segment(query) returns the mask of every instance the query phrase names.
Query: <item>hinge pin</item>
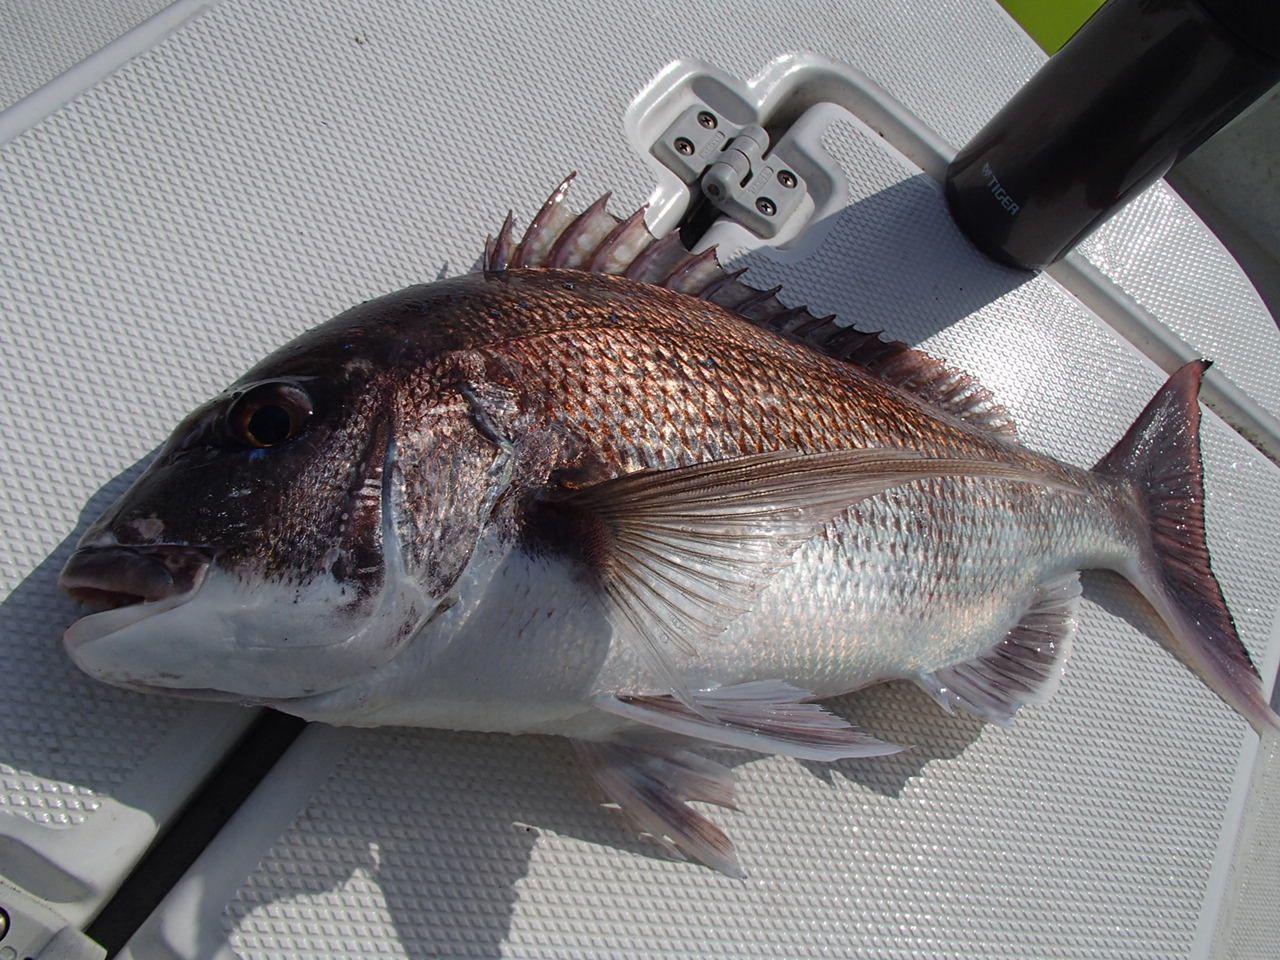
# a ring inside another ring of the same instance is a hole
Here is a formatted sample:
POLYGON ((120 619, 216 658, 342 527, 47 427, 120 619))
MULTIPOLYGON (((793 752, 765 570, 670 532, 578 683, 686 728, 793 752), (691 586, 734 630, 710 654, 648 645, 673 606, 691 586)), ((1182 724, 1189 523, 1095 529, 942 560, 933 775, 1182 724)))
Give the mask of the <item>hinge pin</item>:
POLYGON ((806 194, 805 186, 799 175, 767 154, 770 146, 769 136, 763 127, 753 124, 738 127, 704 105, 694 105, 686 110, 652 147, 654 155, 694 190, 700 190, 720 212, 765 238, 775 237, 800 206, 806 194))

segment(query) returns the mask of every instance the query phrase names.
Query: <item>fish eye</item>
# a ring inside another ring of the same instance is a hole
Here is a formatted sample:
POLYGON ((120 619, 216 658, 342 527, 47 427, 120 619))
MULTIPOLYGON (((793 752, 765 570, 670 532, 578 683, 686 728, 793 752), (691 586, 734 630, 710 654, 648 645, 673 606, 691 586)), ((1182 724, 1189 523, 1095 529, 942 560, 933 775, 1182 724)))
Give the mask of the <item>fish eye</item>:
POLYGON ((227 422, 233 437, 254 448, 264 448, 276 446, 294 438, 303 430, 313 412, 312 401, 308 394, 294 383, 272 382, 257 385, 236 399, 227 413, 227 422))

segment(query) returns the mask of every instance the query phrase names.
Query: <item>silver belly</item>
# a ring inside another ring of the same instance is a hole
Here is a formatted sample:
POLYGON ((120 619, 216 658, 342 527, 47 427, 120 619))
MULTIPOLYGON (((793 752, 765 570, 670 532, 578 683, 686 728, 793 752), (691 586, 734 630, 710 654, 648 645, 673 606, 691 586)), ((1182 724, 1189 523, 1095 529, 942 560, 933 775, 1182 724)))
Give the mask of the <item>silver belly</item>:
MULTIPOLYGON (((1039 583, 1084 566, 1110 566, 1127 552, 1124 531, 1113 531, 1094 497, 1065 492, 1029 494, 1010 483, 949 480, 914 484, 863 502, 802 546, 745 613, 691 658, 677 654, 676 667, 693 690, 759 679, 782 679, 824 697, 966 661, 989 651, 1024 614, 1039 583)), ((339 723, 398 724, 581 736, 594 697, 617 693, 664 692, 627 643, 616 641, 605 600, 579 565, 560 558, 530 555, 517 547, 486 543, 459 585, 459 602, 431 623, 401 656, 356 687, 310 703, 304 715, 339 723)))

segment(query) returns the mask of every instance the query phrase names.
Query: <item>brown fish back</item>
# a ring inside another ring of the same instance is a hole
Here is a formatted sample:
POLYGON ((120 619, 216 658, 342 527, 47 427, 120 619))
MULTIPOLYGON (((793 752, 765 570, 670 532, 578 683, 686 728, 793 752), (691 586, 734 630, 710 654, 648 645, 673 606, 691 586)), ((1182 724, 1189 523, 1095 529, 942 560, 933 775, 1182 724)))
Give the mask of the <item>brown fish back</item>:
POLYGON ((805 307, 787 307, 778 298, 781 286, 761 291, 741 279, 746 270, 728 271, 719 263, 714 247, 697 254, 686 251, 674 232, 658 240, 649 233, 641 208, 623 221, 607 211, 608 193, 576 215, 566 202, 572 174, 550 196, 518 242, 514 241, 514 225, 510 212, 496 237, 487 241, 482 269, 492 272, 524 268, 563 268, 622 276, 710 301, 769 331, 867 371, 883 381, 908 390, 935 408, 1012 439, 1017 433, 1008 411, 975 378, 916 348, 839 322, 834 315, 817 317, 805 307))
POLYGON ((783 450, 810 452, 878 446, 911 449, 929 455, 961 454, 1011 463, 1043 459, 985 428, 934 407, 909 391, 893 386, 860 367, 829 356, 749 322, 717 304, 623 277, 542 268, 522 269, 453 281, 471 288, 465 299, 468 323, 477 323, 464 347, 488 356, 504 387, 524 396, 522 407, 580 448, 595 450, 607 475, 783 450))

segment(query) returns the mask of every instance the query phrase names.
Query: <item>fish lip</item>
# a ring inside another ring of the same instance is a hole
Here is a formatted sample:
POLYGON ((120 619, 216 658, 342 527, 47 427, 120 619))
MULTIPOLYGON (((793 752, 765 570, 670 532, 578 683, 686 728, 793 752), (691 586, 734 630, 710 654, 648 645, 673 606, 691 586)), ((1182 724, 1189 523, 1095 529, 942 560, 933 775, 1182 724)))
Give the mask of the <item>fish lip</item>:
POLYGON ((114 609, 165 600, 174 596, 193 593, 202 582, 213 559, 213 551, 206 547, 175 543, 149 543, 136 545, 102 544, 81 545, 67 561, 59 577, 59 587, 74 599, 88 605, 114 609))
MULTIPOLYGON (((252 659, 258 650, 288 654, 269 645, 249 646, 237 634, 234 616, 257 610, 254 601, 245 605, 238 591, 242 581, 216 562, 203 566, 189 589, 156 600, 133 602, 84 616, 65 629, 62 647, 74 664, 95 680, 132 692, 252 706, 277 706, 323 693, 329 687, 306 678, 258 684, 254 675, 266 668, 252 659), (237 667, 248 656, 248 668, 237 667)), ((281 656, 270 660, 278 668, 281 656)), ((343 674, 338 685, 349 682, 343 674)))
POLYGON ((208 548, 177 544, 150 544, 133 547, 83 547, 75 552, 64 567, 59 579, 59 587, 80 602, 105 602, 106 608, 79 618, 64 632, 64 644, 69 654, 86 644, 183 605, 198 594, 212 565, 213 553, 208 548), (112 561, 121 563, 119 568, 111 568, 112 561))
MULTIPOLYGON (((151 618, 180 607, 194 598, 204 583, 209 568, 208 564, 199 571, 190 589, 155 600, 144 600, 117 606, 81 617, 67 628, 63 637, 64 647, 73 660, 78 649, 151 618)), ((283 701, 253 697, 242 693, 210 687, 179 687, 122 677, 100 678, 114 686, 134 692, 153 695, 157 694, 207 702, 237 703, 246 706, 264 706, 283 701)))

